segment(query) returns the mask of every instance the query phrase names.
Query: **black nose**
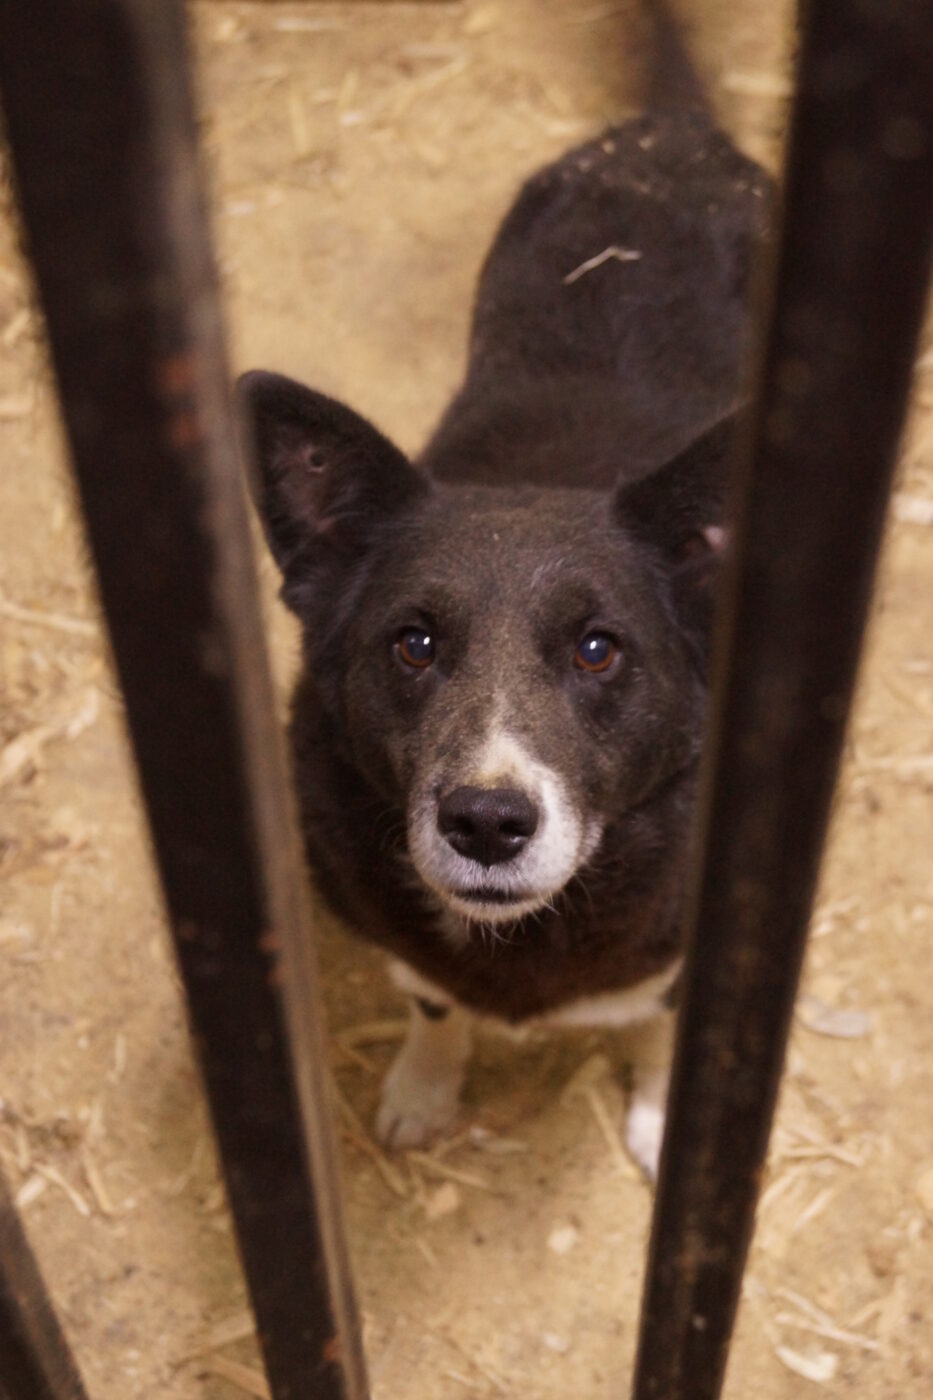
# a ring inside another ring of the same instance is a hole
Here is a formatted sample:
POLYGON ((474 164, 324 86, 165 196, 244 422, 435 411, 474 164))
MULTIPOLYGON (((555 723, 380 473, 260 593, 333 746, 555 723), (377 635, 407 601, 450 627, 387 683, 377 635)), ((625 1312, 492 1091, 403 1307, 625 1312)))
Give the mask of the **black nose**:
POLYGON ((466 786, 455 789, 440 801, 438 809, 438 828, 456 852, 487 867, 509 860, 520 852, 537 828, 539 817, 536 805, 521 791, 509 789, 487 789, 466 786))

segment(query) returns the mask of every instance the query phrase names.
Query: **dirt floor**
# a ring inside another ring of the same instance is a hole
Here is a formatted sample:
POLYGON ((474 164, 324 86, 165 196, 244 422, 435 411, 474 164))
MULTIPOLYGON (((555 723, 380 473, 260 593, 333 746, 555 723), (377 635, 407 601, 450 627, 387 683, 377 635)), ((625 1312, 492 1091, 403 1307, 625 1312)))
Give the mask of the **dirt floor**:
MULTIPOLYGON (((228 1400, 265 1393, 165 931, 122 723, 43 362, 42 334, 9 221, 0 221, 0 600, 0 1153, 95 1400, 228 1400)), ((235 367, 272 366, 347 398, 411 449, 422 440, 461 372, 470 292, 484 248, 520 179, 539 163, 637 105, 638 6, 582 0, 466 0, 462 3, 201 4, 192 11, 214 217, 235 367)), ((933 907, 933 618, 933 352, 923 356, 875 613, 727 1387, 734 1400, 788 1400, 808 1391, 873 1400, 933 1394, 933 977, 929 976, 933 907)), ((611 1042, 586 1036, 513 1045, 485 1038, 470 1080, 461 1131, 440 1153, 383 1161, 353 1131, 342 1134, 347 1210, 375 1395, 383 1400, 625 1396, 632 1358, 651 1194, 603 1131, 622 1111, 611 1042)), ((787 12, 769 0, 696 2, 693 41, 723 120, 750 152, 776 165, 786 104, 787 12)), ((339 1091, 368 1129, 402 1010, 373 955, 321 918, 334 1066, 339 1091)), ((263 562, 274 660, 283 689, 293 661, 294 637, 263 562)))

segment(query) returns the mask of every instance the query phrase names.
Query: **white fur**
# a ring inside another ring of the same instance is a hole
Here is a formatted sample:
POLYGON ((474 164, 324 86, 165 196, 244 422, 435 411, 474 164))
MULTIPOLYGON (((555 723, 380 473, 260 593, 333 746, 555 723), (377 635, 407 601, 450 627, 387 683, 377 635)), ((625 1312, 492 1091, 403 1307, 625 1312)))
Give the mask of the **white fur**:
POLYGON ((424 999, 438 1006, 449 1007, 455 1004, 453 998, 402 960, 393 958, 389 960, 388 969, 391 980, 400 991, 410 996, 424 999))
POLYGON ((442 1019, 432 1020, 413 1007, 406 1040, 383 1082, 376 1124, 377 1136, 390 1148, 409 1148, 423 1146, 451 1126, 458 1110, 460 1092, 471 1043, 471 1017, 459 1007, 451 1006, 442 1019))
POLYGON ((657 1179, 664 1132, 673 1045, 674 1015, 666 1014, 641 1027, 631 1048, 633 1081, 632 1091, 625 1118, 624 1132, 626 1148, 651 1182, 657 1179))
MULTIPOLYGON (((530 1031, 551 1027, 602 1029, 614 1029, 642 1024, 664 1016, 666 1012, 663 999, 681 971, 682 960, 678 959, 663 972, 630 988, 573 1001, 550 1012, 522 1023, 519 1039, 530 1031)), ((451 1007, 457 1004, 450 995, 402 960, 392 959, 389 964, 390 977, 399 990, 410 996, 421 998, 440 1006, 451 1007)), ((493 1017, 480 1018, 499 1028, 506 1028, 506 1024, 493 1017)))
POLYGON ((437 796, 426 790, 414 801, 408 824, 409 851, 417 873, 451 911, 469 921, 489 925, 510 923, 546 906, 594 852, 602 835, 602 824, 594 818, 584 819, 572 803, 560 774, 534 757, 503 721, 505 702, 495 697, 486 739, 455 784, 487 788, 514 787, 526 794, 539 807, 538 829, 516 856, 489 869, 454 851, 437 827, 437 796), (525 897, 511 903, 483 902, 484 890, 525 897))
POLYGON ((680 959, 662 973, 628 989, 580 999, 549 1013, 545 1019, 547 1024, 562 1027, 617 1028, 635 1025, 653 1020, 664 1012, 663 998, 676 979, 682 965, 680 959))
POLYGON ((657 1179, 666 1118, 665 1101, 655 1102, 633 1094, 625 1119, 624 1139, 628 1152, 650 1181, 657 1179))
MULTIPOLYGON (((449 1009, 443 1020, 431 1020, 413 1006, 407 1039, 385 1079, 377 1122, 378 1136, 391 1147, 421 1146, 449 1126, 455 1117, 470 1044, 470 1014, 456 1004, 448 994, 399 959, 390 963, 390 977, 403 992, 449 1009)), ((514 1029, 494 1018, 482 1018, 520 1039, 539 1028, 554 1027, 606 1028, 639 1027, 632 1043, 633 1088, 625 1119, 624 1138, 628 1151, 650 1181, 656 1180, 664 1130, 674 1019, 663 1005, 663 998, 682 968, 679 960, 662 973, 624 991, 580 999, 514 1029)))

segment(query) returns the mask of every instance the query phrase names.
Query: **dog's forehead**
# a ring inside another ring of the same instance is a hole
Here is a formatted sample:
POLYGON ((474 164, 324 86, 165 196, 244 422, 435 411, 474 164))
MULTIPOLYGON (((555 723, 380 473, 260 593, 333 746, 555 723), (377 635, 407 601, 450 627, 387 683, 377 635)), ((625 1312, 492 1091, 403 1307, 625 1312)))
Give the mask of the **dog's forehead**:
POLYGON ((582 584, 589 576, 607 581, 613 565, 624 566, 632 552, 623 532, 613 523, 611 502, 604 494, 585 491, 508 491, 478 488, 443 488, 436 491, 430 505, 414 523, 410 538, 397 540, 396 553, 410 579, 442 584, 460 594, 506 589, 514 597, 526 592, 532 597, 541 597, 574 581, 582 584))

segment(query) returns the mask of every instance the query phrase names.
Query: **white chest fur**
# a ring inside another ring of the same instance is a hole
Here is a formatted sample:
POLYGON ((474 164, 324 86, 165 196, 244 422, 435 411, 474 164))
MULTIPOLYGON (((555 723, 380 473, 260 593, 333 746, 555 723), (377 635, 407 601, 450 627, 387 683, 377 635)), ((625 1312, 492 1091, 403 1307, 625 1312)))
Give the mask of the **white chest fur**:
MULTIPOLYGON (((469 1052, 471 1016, 447 994, 402 961, 394 960, 389 967, 395 984, 408 995, 445 1009, 447 1014, 437 1019, 413 1004, 408 1035, 384 1082, 376 1126, 381 1140, 393 1148, 419 1146, 450 1127, 457 1115, 460 1089, 469 1052)), ((641 1024, 646 1028, 638 1034, 647 1037, 633 1064, 633 1090, 626 1115, 624 1134, 629 1151, 650 1179, 656 1176, 663 1132, 673 1020, 663 999, 680 972, 680 959, 662 973, 626 990, 580 999, 514 1028, 498 1018, 480 1018, 489 1027, 518 1040, 549 1027, 618 1029, 641 1024)))
MULTIPOLYGON (((514 1027, 495 1017, 480 1017, 496 1027, 521 1039, 531 1031, 549 1028, 612 1029, 638 1024, 655 1018, 666 1011, 664 997, 675 981, 682 967, 682 959, 678 959, 661 973, 630 988, 579 999, 514 1027)), ((404 962, 395 959, 390 962, 390 974, 397 987, 406 994, 424 999, 438 1006, 450 1007, 456 1005, 454 999, 404 962)))

